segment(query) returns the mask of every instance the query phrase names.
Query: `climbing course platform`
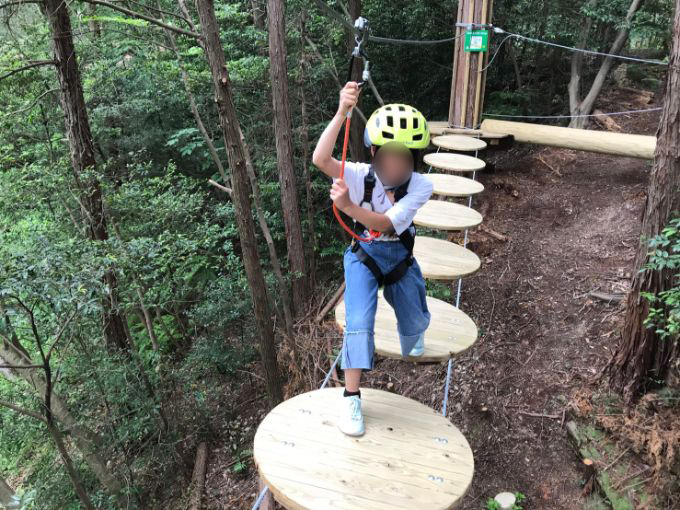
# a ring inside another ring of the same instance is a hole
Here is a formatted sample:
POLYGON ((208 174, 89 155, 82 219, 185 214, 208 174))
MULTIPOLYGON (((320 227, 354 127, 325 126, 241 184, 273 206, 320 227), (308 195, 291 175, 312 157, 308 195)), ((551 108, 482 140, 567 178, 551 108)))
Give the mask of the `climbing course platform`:
MULTIPOLYGON (((425 351, 422 356, 402 358, 397 330, 397 322, 395 313, 380 291, 378 299, 374 335, 376 353, 387 358, 421 362, 438 362, 445 361, 457 354, 464 351, 474 344, 478 335, 478 329, 472 319, 459 309, 444 301, 427 296, 427 304, 432 316, 430 325, 425 334, 425 351)), ((337 306, 335 312, 335 320, 340 329, 344 331, 345 321, 345 304, 343 299, 337 306)))
POLYGON ((471 195, 478 194, 484 190, 484 186, 478 181, 457 175, 428 173, 430 174, 422 174, 433 183, 433 194, 438 195, 452 197, 467 197, 471 195))
POLYGON ((417 235, 413 252, 425 278, 436 280, 452 280, 473 274, 480 269, 481 262, 478 256, 468 249, 449 241, 417 235))
POLYGON ((440 200, 430 200, 422 207, 418 211, 413 220, 416 226, 420 226, 443 230, 462 230, 479 225, 482 221, 482 217, 478 212, 471 208, 457 203, 440 200))
POLYGON ((454 134, 448 134, 446 135, 439 136, 432 138, 432 143, 436 146, 442 149, 466 152, 474 152, 485 149, 488 145, 482 140, 474 137, 454 134))
POLYGON ((335 426, 343 388, 330 388, 301 394, 278 405, 267 415, 258 428, 254 440, 254 458, 259 474, 279 503, 289 510, 379 510, 448 509, 456 507, 471 484, 474 468, 473 454, 464 436, 449 420, 427 406, 408 398, 380 390, 362 388, 362 408, 366 429, 365 435, 358 437, 345 436, 335 426))
POLYGON ((455 172, 469 172, 482 170, 486 167, 486 163, 481 159, 470 156, 443 152, 433 153, 425 155, 424 160, 425 164, 441 170, 455 172))

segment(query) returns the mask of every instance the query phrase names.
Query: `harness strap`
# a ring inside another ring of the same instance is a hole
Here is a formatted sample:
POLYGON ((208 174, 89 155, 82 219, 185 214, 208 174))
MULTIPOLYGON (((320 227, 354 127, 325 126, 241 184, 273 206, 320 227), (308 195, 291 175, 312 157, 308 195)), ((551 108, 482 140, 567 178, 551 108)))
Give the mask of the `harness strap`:
POLYGON ((411 253, 389 272, 385 276, 382 272, 373 258, 369 256, 367 252, 363 249, 359 243, 355 242, 352 246, 352 252, 356 255, 357 259, 367 267, 375 277, 379 287, 396 283, 406 274, 410 266, 412 266, 415 259, 414 258, 411 253))

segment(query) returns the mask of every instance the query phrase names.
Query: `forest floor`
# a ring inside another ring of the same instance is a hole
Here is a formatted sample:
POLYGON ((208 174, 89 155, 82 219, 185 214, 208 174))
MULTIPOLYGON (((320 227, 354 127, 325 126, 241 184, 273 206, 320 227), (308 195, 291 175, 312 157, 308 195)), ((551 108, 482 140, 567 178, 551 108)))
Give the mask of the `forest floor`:
MULTIPOLYGON (((471 231, 469 247, 482 258, 481 271, 463 281, 461 307, 479 325, 479 340, 470 350, 455 359, 450 398, 449 418, 463 433, 474 451, 475 471, 473 482, 460 507, 464 510, 485 508, 487 499, 504 490, 526 494, 525 509, 552 509, 601 508, 598 502, 584 498, 584 475, 578 455, 565 428, 574 410, 574 399, 589 399, 603 388, 597 379, 617 343, 617 330, 623 315, 623 303, 592 298, 590 291, 624 295, 629 287, 651 165, 648 161, 552 148, 517 145, 509 151, 483 154, 492 167, 478 175, 486 190, 473 199, 473 206, 483 214, 485 226, 507 237, 505 242, 485 234, 483 230, 471 231)), ((381 358, 366 384, 412 398, 440 410, 446 373, 445 364, 415 365, 381 358)), ((257 493, 255 469, 241 479, 230 475, 226 466, 233 462, 228 449, 212 449, 205 493, 209 508, 250 508, 257 493)), ((616 117, 624 132, 655 135, 659 112, 631 117, 616 117)), ((613 90, 597 105, 604 111, 641 107, 633 93, 613 90)), ((250 433, 264 413, 264 401, 249 406, 250 433)), ((612 471, 621 474, 621 488, 638 479, 627 473, 636 465, 612 471)), ((672 508, 673 503, 658 501, 634 508, 672 508)), ((616 464, 626 460, 628 452, 617 454, 616 464)), ((647 482, 635 484, 644 490, 647 482)))

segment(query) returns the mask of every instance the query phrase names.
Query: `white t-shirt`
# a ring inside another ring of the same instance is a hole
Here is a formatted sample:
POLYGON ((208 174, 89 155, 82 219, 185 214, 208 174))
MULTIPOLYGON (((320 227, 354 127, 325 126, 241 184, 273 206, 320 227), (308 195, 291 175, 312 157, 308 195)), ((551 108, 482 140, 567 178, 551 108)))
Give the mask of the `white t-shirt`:
MULTIPOLYGON (((410 226, 419 208, 423 206, 430 198, 433 192, 433 185, 431 181, 421 174, 413 171, 407 190, 407 194, 397 202, 392 204, 386 194, 384 187, 376 173, 376 181, 372 195, 373 212, 384 214, 389 218, 394 228, 395 233, 399 235, 410 226)), ((349 191, 349 197, 353 203, 360 205, 364 196, 364 179, 370 168, 370 164, 351 162, 347 161, 345 165, 344 179, 349 191)), ((394 237, 380 236, 375 240, 393 240, 394 237)))

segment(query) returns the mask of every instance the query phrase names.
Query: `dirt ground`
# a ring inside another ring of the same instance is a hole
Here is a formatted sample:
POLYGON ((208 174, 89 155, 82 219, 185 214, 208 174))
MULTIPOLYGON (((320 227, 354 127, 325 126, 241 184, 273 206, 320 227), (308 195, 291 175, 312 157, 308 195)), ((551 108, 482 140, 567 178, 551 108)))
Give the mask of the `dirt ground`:
MULTIPOLYGON (((473 484, 459 507, 466 510, 484 508, 487 499, 502 491, 521 492, 527 496, 524 509, 583 509, 583 473, 564 426, 566 405, 575 392, 591 386, 617 343, 616 328, 622 313, 621 303, 598 300, 589 295, 590 291, 624 295, 629 286, 651 162, 561 149, 517 145, 508 152, 488 152, 484 156, 493 166, 478 175, 486 190, 473 199, 473 207, 483 213, 485 226, 507 237, 506 243, 478 230, 471 232, 469 247, 483 259, 480 272, 463 281, 461 307, 479 326, 479 340, 469 351, 455 358, 449 402, 449 418, 462 431, 474 451, 475 469, 473 484)), ((382 359, 365 384, 402 394, 439 410, 441 406, 446 372, 446 365, 417 365, 382 359)), ((223 467, 230 462, 228 452, 215 449, 208 474, 207 492, 210 508, 251 508, 257 491, 254 469, 244 478, 230 480, 223 467)), ((625 132, 656 134, 657 113, 615 118, 625 132)), ((605 111, 639 107, 625 92, 611 93, 599 107, 605 111)), ((254 411, 253 426, 262 412, 254 411)))

